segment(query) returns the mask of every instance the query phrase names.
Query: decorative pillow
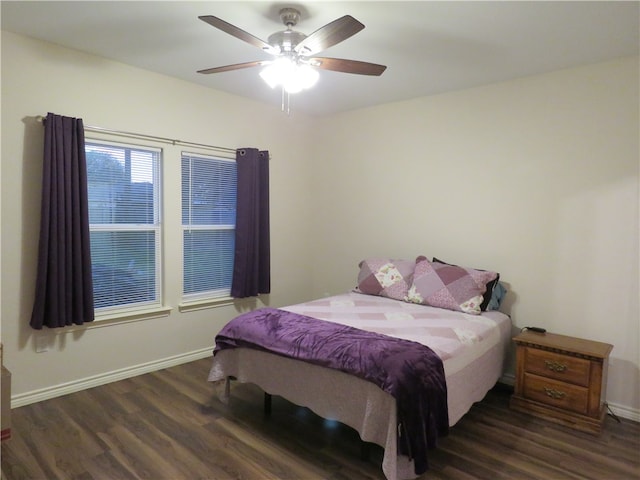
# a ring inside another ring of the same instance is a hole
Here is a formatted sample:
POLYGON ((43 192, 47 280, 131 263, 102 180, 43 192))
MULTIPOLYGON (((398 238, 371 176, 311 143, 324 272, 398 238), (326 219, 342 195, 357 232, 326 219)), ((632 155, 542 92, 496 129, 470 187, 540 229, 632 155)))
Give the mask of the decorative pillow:
POLYGON ((496 279, 497 273, 477 270, 436 262, 430 262, 425 256, 421 256, 416 259, 413 281, 405 300, 411 302, 473 314, 480 314, 483 295, 486 290, 488 283, 496 279))
POLYGON ((359 264, 360 269, 358 277, 358 284, 356 291, 361 293, 386 297, 398 300, 404 300, 408 293, 409 287, 412 281, 415 262, 407 260, 398 260, 379 258, 371 258, 361 261, 359 264))
MULTIPOLYGON (((487 283, 486 290, 483 296, 483 300, 480 307, 482 311, 498 309, 496 308, 490 308, 490 302, 492 307, 494 307, 496 303, 491 301, 494 296, 494 291, 499 283, 500 275, 499 273, 496 273, 496 279, 487 283)), ((440 260, 435 257, 431 261, 439 263, 456 266, 456 265, 440 260)), ((487 270, 473 269, 474 270, 482 272, 487 270)), ((499 300, 502 301, 502 295, 499 300)), ((498 306, 499 308, 499 301, 498 306)))

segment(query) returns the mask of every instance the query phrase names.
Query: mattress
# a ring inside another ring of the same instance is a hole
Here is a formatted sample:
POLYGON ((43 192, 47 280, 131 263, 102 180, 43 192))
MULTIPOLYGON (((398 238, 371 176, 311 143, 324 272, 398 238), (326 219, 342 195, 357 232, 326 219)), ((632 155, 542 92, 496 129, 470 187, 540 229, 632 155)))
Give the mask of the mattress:
MULTIPOLYGON (((286 307, 281 309, 391 336, 419 342, 431 348, 443 361, 448 393, 449 425, 454 426, 476 401, 480 401, 502 375, 505 357, 511 338, 511 322, 508 316, 498 311, 484 312, 480 315, 474 315, 404 302, 386 298, 351 292, 286 307)), ((410 459, 397 453, 396 438, 396 414, 395 399, 371 383, 341 372, 257 350, 239 348, 217 352, 209 376, 209 381, 218 381, 232 376, 243 382, 254 383, 268 393, 281 396, 296 404, 307 407, 323 417, 340 421, 357 430, 363 441, 375 443, 385 448, 382 469, 388 480, 415 478, 413 463, 410 459)), ((220 397, 227 402, 229 394, 228 382, 220 397)))

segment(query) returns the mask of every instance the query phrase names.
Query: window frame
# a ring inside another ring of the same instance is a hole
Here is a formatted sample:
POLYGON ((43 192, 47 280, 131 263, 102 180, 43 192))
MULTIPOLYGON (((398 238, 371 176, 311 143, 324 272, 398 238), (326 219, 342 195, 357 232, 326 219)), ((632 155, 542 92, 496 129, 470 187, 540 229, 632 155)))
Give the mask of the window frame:
MULTIPOLYGON (((154 165, 152 169, 153 179, 153 195, 154 203, 152 224, 121 223, 89 223, 90 233, 99 232, 154 232, 154 266, 155 284, 153 300, 125 304, 94 308, 96 322, 112 320, 136 320, 168 315, 171 309, 164 306, 164 285, 163 270, 164 266, 163 247, 163 232, 165 227, 163 212, 163 198, 164 194, 163 173, 163 167, 165 152, 163 148, 143 142, 124 142, 91 135, 85 138, 85 155, 88 147, 94 145, 98 147, 117 148, 152 152, 155 154, 154 165)), ((88 196, 89 194, 89 180, 88 182, 88 196)))

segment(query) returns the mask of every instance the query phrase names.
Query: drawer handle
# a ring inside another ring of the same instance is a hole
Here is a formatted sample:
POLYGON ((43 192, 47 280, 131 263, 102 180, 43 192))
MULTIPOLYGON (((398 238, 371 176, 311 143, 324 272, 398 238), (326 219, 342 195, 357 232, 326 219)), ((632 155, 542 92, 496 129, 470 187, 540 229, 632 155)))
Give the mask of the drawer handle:
POLYGON ((550 388, 545 387, 544 389, 547 396, 548 396, 554 399, 561 399, 566 396, 565 392, 560 391, 550 388))
POLYGON ((566 371, 567 367, 567 365, 556 361, 553 361, 545 360, 545 364, 549 370, 551 370, 557 372, 562 372, 566 371))

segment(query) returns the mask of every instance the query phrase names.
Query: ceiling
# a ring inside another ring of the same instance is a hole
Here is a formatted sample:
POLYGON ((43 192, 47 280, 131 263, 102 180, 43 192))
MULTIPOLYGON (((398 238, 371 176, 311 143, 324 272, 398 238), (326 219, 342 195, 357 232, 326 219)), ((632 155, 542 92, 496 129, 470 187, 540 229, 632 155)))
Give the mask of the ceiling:
POLYGON ((199 69, 272 58, 268 54, 199 20, 199 15, 215 15, 265 41, 271 33, 284 29, 278 14, 281 7, 295 6, 303 15, 295 29, 307 34, 346 14, 350 14, 367 27, 349 39, 322 52, 321 56, 351 59, 387 65, 387 69, 380 78, 321 70, 319 83, 312 89, 292 96, 291 109, 311 115, 323 115, 390 102, 468 88, 639 53, 639 1, 612 2, 482 1, 413 1, 297 2, 139 1, 59 1, 1 1, 1 29, 29 36, 205 86, 267 103, 280 109, 281 91, 270 89, 259 77, 259 67, 209 75, 195 73, 199 69))

